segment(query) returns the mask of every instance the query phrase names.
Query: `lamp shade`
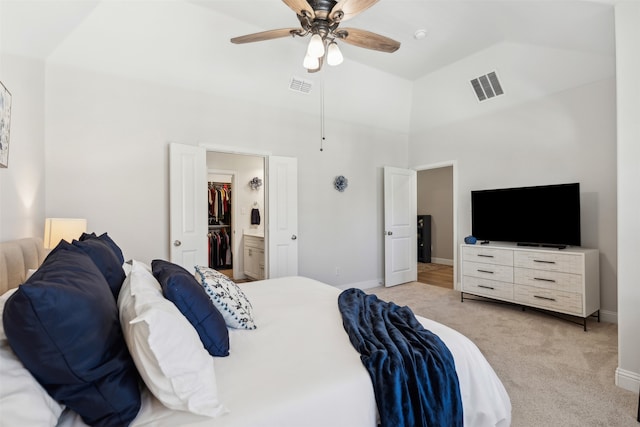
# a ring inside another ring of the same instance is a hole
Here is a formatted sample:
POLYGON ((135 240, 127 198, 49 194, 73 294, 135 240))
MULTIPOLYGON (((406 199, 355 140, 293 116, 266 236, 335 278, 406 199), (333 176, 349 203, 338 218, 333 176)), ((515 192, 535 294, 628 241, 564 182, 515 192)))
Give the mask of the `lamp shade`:
POLYGON ((320 67, 319 59, 315 57, 311 56, 307 54, 304 59, 303 61, 303 65, 306 69, 310 70, 314 70, 320 67))
POLYGON ((70 242, 74 239, 78 239, 87 229, 87 219, 67 218, 47 218, 45 224, 44 247, 48 249, 54 248, 62 240, 70 242))
POLYGON ((332 41, 329 45, 327 50, 327 63, 331 66, 335 66, 341 64, 343 61, 343 56, 336 42, 332 41))
POLYGON ((324 41, 322 37, 318 34, 314 34, 311 38, 308 46, 307 53, 310 56, 317 58, 324 56, 325 52, 324 41))

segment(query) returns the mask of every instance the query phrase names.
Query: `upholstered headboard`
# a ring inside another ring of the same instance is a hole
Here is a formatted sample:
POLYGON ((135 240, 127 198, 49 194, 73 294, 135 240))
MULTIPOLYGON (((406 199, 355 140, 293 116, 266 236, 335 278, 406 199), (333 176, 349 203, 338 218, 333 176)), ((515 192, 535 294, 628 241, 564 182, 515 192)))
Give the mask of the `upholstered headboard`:
POLYGON ((9 289, 14 288, 24 282, 26 276, 27 270, 38 268, 46 256, 47 253, 44 248, 42 238, 26 238, 0 243, 0 295, 4 293, 9 289))

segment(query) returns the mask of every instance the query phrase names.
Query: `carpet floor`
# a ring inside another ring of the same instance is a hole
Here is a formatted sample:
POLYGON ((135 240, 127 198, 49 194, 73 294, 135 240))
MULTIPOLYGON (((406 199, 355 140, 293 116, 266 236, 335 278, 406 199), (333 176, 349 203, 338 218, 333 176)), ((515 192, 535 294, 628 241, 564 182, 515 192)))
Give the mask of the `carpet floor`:
POLYGON ((416 314, 438 321, 466 335, 479 347, 502 381, 512 401, 512 427, 519 427, 586 427, 640 427, 636 420, 638 400, 638 394, 617 387, 614 382, 617 363, 617 325, 589 319, 587 332, 580 326, 531 309, 523 311, 517 306, 468 300, 461 302, 459 291, 414 282, 389 288, 378 287, 366 290, 384 300, 410 306, 416 314))

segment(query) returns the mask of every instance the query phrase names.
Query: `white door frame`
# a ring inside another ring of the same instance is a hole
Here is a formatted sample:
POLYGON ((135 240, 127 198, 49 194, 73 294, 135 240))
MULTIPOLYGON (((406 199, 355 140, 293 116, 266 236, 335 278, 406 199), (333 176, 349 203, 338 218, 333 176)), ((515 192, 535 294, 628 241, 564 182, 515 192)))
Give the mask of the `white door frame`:
POLYGON ((233 277, 238 278, 244 275, 243 271, 239 269, 239 265, 235 260, 242 248, 235 243, 240 241, 236 231, 237 223, 237 191, 233 191, 237 183, 237 178, 238 172, 233 170, 211 169, 207 168, 207 175, 215 174, 226 175, 231 175, 231 219, 231 229, 230 229, 232 240, 232 252, 233 256, 232 263, 233 277), (239 251, 235 249, 240 248, 239 251))
POLYGON ((455 159, 450 161, 445 161, 437 163, 414 166, 413 168, 416 172, 426 170, 435 169, 452 166, 453 193, 452 197, 453 201, 453 262, 453 285, 455 290, 460 290, 460 286, 458 282, 458 252, 459 248, 458 239, 458 197, 457 162, 455 159))
MULTIPOLYGON (((210 152, 215 152, 229 154, 248 155, 263 158, 264 177, 264 181, 263 185, 268 189, 268 163, 269 157, 273 155, 271 152, 231 146, 218 145, 214 144, 200 143, 199 145, 205 148, 207 153, 210 152)), ((265 272, 266 278, 269 278, 268 264, 267 262, 269 255, 269 238, 268 227, 265 227, 264 241, 265 247, 265 272)), ((268 224, 269 219, 268 204, 268 193, 265 189, 263 204, 265 206, 264 215, 265 224, 268 224)), ((237 224, 236 217, 235 217, 237 210, 237 203, 234 203, 233 198, 236 193, 232 191, 232 206, 236 207, 235 209, 232 207, 232 223, 237 224)), ((238 277, 240 276, 235 276, 237 263, 233 262, 234 277, 238 277)), ((241 270, 242 275, 244 278, 244 272, 241 270)), ((244 258, 244 252, 240 252, 244 258)), ((234 256, 238 256, 237 252, 234 256)))

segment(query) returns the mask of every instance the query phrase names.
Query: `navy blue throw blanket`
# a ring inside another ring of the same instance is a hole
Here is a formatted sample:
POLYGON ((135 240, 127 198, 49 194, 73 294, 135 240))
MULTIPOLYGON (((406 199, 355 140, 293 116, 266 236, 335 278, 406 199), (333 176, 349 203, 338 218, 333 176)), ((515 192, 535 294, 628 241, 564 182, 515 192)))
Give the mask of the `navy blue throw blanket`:
POLYGON ((343 324, 352 344, 361 355, 361 360, 371 376, 381 423, 381 427, 432 427, 436 426, 447 427, 463 426, 463 410, 454 360, 449 350, 439 337, 424 328, 415 317, 411 309, 382 301, 374 295, 368 295, 358 289, 347 289, 340 294, 338 304, 343 320, 343 324))

